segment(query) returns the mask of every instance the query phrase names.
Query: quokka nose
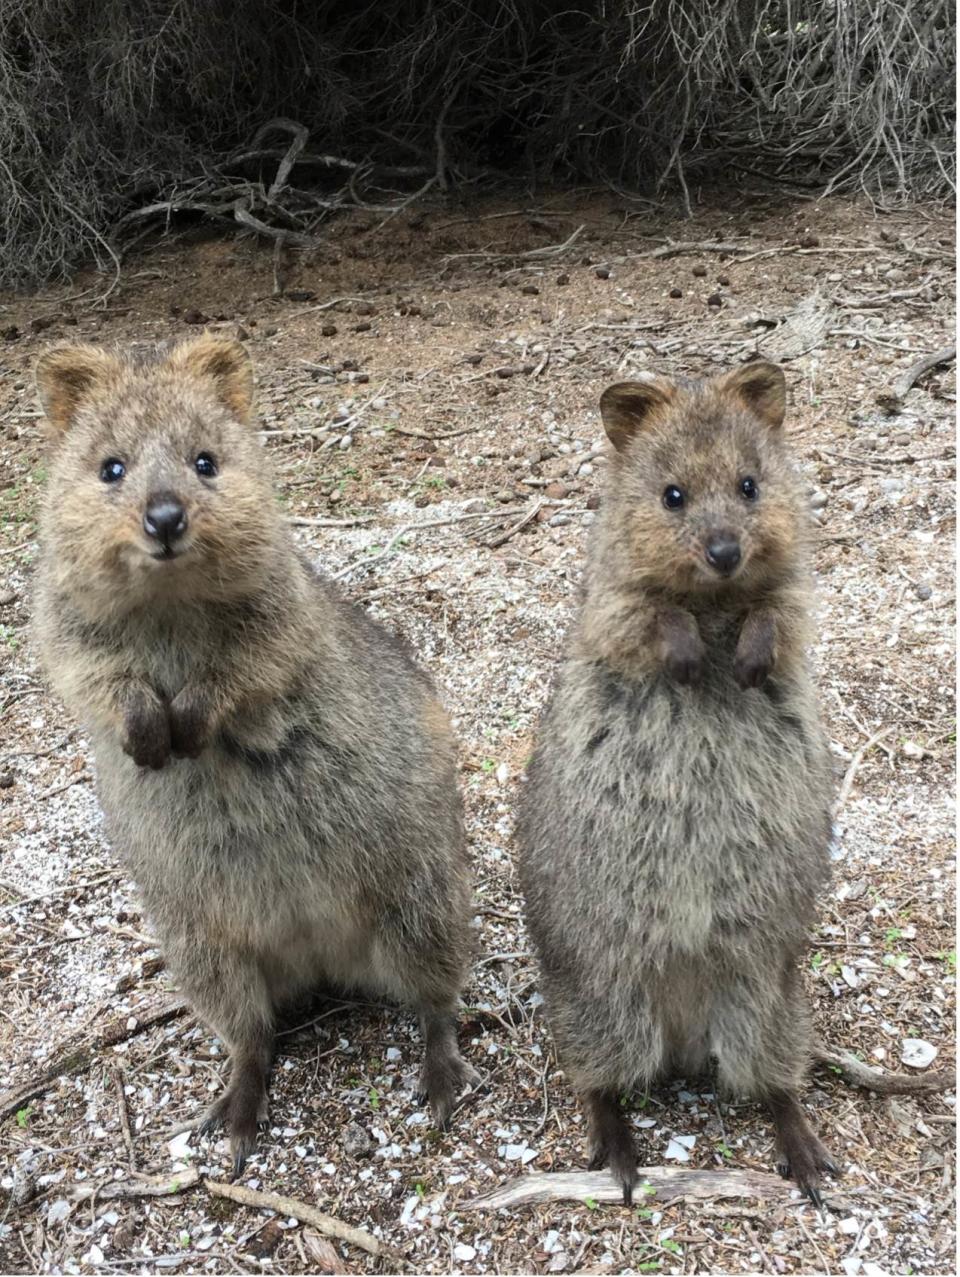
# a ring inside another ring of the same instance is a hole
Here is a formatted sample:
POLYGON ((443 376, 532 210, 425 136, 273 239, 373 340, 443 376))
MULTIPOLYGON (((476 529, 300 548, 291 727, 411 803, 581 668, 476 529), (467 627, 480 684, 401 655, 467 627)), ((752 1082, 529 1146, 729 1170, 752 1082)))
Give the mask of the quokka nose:
POLYGON ((172 494, 160 494, 150 499, 143 517, 143 527, 148 536, 158 541, 165 547, 169 547, 185 532, 187 525, 187 515, 181 503, 172 494))
POLYGON ((705 551, 707 561, 722 575, 728 575, 734 571, 741 559, 741 552, 739 544, 735 539, 727 536, 711 538, 707 543, 705 551))

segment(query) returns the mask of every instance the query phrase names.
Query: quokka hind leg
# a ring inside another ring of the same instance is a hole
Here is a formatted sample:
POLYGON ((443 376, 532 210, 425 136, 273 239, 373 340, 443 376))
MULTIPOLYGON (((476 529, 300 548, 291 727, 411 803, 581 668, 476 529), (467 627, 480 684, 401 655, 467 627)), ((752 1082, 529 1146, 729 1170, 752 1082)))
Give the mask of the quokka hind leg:
POLYGON ((822 1174, 839 1175, 838 1170, 827 1150, 813 1131, 795 1094, 788 1092, 776 1092, 767 1097, 767 1101, 775 1124, 777 1140, 777 1170, 785 1178, 793 1178, 800 1188, 819 1209, 823 1204, 820 1191, 822 1174))
POLYGON ((467 1087, 476 1085, 480 1080, 480 1074, 460 1055, 456 1032, 456 1014, 453 1006, 422 1003, 418 1009, 421 1031, 424 1041, 424 1057, 419 1086, 420 1097, 428 1100, 439 1128, 444 1129, 448 1126, 458 1095, 467 1087))
POLYGON ((267 1120, 267 1089, 275 1042, 274 1010, 268 987, 258 964, 252 956, 240 952, 215 951, 197 944, 191 961, 171 963, 184 974, 184 986, 199 1014, 229 1046, 231 1070, 226 1090, 210 1107, 200 1125, 201 1134, 224 1126, 229 1137, 235 1175, 239 1175, 247 1159, 256 1149, 258 1127, 267 1120), (196 953, 203 953, 203 962, 198 962, 196 953))
POLYGON ((725 1090, 766 1102, 774 1119, 777 1137, 777 1168, 783 1176, 792 1177, 815 1205, 821 1205, 821 1173, 838 1174, 836 1167, 804 1115, 798 1095, 806 1076, 811 1042, 808 1009, 792 962, 785 964, 779 981, 764 979, 762 974, 734 977, 717 997, 711 1019, 711 1044, 718 1061, 719 1081, 725 1090))
POLYGON ((631 1206, 633 1197, 633 1189, 637 1179, 637 1157, 632 1134, 616 1093, 610 1090, 591 1089, 583 1092, 583 1102, 587 1113, 590 1161, 589 1168, 595 1170, 606 1166, 622 1186, 624 1205, 631 1206))

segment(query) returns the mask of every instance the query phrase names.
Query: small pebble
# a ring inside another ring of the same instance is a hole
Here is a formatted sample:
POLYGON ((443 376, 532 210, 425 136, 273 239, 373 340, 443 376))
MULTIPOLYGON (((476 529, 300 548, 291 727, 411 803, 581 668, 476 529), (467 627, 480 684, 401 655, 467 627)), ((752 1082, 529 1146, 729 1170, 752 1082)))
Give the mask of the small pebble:
POLYGON ((692 267, 692 274, 697 277, 705 277, 707 274, 707 270, 705 266, 699 264, 692 267))
POLYGON ((353 443, 353 436, 349 433, 342 436, 338 445, 339 449, 344 451, 349 449, 353 443))
POLYGON ((606 267, 598 267, 595 272, 595 274, 598 279, 605 280, 610 277, 610 270, 606 267))
POLYGON ((670 298, 677 299, 682 298, 683 294, 681 288, 675 287, 670 289, 669 294, 670 298))
POLYGON ((568 285, 570 281, 569 275, 564 273, 559 275, 556 279, 556 284, 560 286, 568 285))
POLYGON ((919 583, 914 588, 914 592, 917 599, 921 601, 927 601, 932 597, 933 591, 931 585, 924 583, 919 583))
POLYGON ((722 306, 723 303, 720 295, 716 293, 708 297, 707 304, 710 307, 718 308, 722 306))

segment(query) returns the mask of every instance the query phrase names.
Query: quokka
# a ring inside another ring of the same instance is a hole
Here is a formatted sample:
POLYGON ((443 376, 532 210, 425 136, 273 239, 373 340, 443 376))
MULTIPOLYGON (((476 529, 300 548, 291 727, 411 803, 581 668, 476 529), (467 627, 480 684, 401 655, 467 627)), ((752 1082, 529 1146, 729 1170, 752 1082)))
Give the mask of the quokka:
POLYGON ((713 1057, 723 1089, 766 1102, 776 1125, 781 1173, 792 1176, 816 1202, 822 1173, 835 1170, 798 1102, 811 1048, 809 1018, 797 971, 820 894, 828 880, 833 774, 806 653, 810 637, 806 499, 803 484, 791 466, 784 437, 785 382, 778 367, 759 361, 704 383, 659 378, 611 386, 600 399, 603 422, 613 447, 607 493, 594 532, 579 615, 537 738, 517 831, 527 924, 541 965, 545 1002, 562 1065, 586 1104, 593 1166, 609 1165, 630 1202, 637 1158, 619 1097, 666 1074, 697 1075, 713 1057))
POLYGON ((283 1006, 319 987, 358 990, 407 1002, 418 1011, 424 1040, 422 1087, 441 1126, 448 1122, 458 1091, 477 1076, 457 1051, 454 1010, 471 952, 469 876, 451 730, 429 680, 397 641, 316 575, 295 546, 272 489, 268 461, 255 436, 251 361, 240 344, 206 334, 197 340, 140 358, 83 345, 52 348, 38 361, 38 387, 52 437, 52 459, 41 532, 36 634, 51 683, 89 731, 109 837, 138 884, 174 974, 200 1014, 229 1045, 233 1064, 229 1086, 207 1114, 206 1126, 226 1125, 237 1172, 253 1149, 265 1114, 276 1019, 283 1006))

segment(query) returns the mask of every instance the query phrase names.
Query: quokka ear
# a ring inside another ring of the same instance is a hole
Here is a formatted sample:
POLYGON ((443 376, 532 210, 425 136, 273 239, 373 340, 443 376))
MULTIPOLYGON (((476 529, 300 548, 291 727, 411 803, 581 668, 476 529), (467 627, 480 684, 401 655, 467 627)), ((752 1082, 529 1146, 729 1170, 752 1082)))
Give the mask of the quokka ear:
POLYGON ((786 409, 786 386, 784 373, 780 367, 765 361, 752 361, 719 378, 716 384, 721 393, 735 397, 772 430, 778 430, 783 422, 786 409))
POLYGON ((617 451, 622 451, 633 437, 652 423, 657 409, 667 406, 673 399, 676 393, 676 386, 665 378, 651 376, 648 380, 617 383, 605 390, 601 397, 600 408, 605 431, 617 451))
POLYGON ((118 359, 102 348, 85 344, 62 344, 50 348, 41 354, 36 364, 35 375, 38 394, 52 434, 61 435, 70 427, 81 404, 116 377, 121 367, 118 359))
POLYGON ((245 348, 239 341, 204 333, 196 339, 176 346, 165 363, 169 367, 212 385, 219 399, 240 422, 248 423, 252 417, 254 402, 254 382, 252 362, 245 348))

